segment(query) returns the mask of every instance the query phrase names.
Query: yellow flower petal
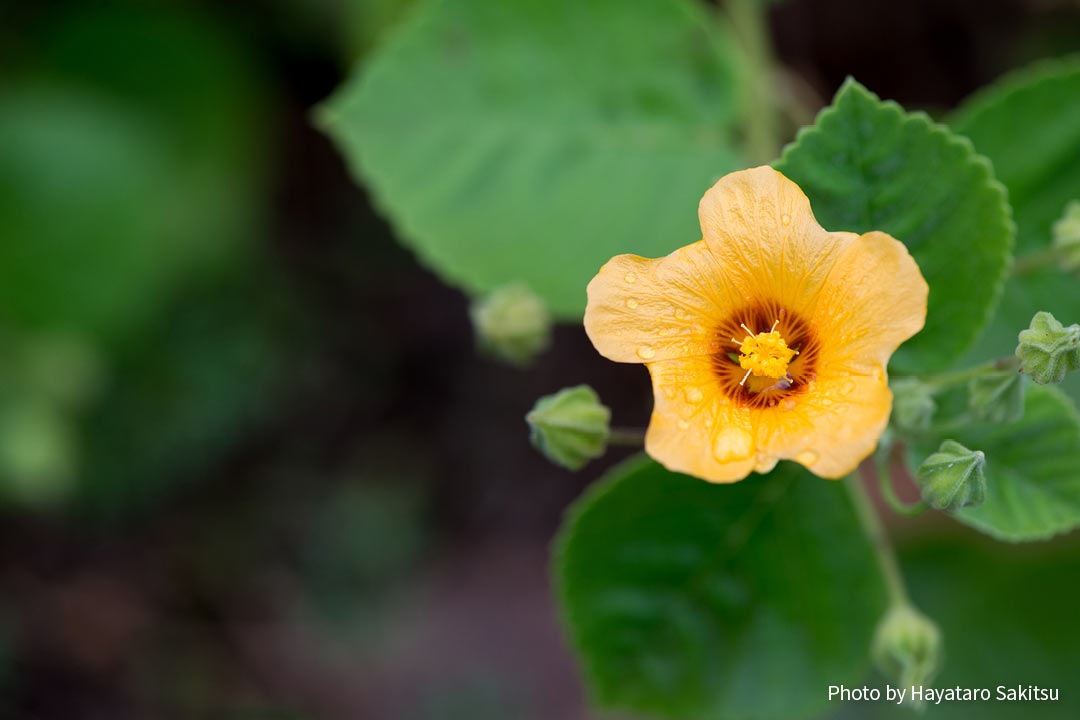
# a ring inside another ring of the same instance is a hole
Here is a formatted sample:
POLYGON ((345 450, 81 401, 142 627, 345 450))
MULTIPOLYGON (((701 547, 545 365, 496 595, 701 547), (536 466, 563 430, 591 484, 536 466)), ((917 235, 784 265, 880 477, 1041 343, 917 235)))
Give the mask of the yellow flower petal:
POLYGON ((838 374, 815 380, 814 387, 803 396, 791 398, 790 404, 778 403, 778 412, 770 412, 761 424, 762 432, 759 442, 763 453, 798 462, 819 476, 835 479, 849 474, 874 450, 891 413, 892 397, 884 371, 880 370, 865 376, 838 374))
POLYGON ((883 232, 870 232, 854 239, 839 257, 817 299, 811 322, 819 331, 822 343, 830 347, 833 362, 846 362, 854 372, 877 365, 884 366, 897 347, 922 329, 925 321, 929 288, 912 257, 902 243, 883 232))
POLYGON ((724 177, 706 192, 699 205, 699 217, 704 239, 737 292, 747 299, 765 297, 782 306, 805 308, 811 306, 840 256, 855 236, 849 233, 828 233, 815 221, 808 198, 797 185, 768 166, 732 173, 724 177))
POLYGON ((655 405, 646 436, 645 445, 647 453, 670 470, 685 473, 714 482, 732 482, 743 478, 756 467, 757 453, 753 413, 730 403, 725 397, 709 357, 657 361, 649 365, 654 387, 655 405))
POLYGON ((713 332, 722 309, 737 301, 703 240, 675 251, 667 257, 653 260, 631 255, 618 255, 605 264, 587 287, 588 302, 584 322, 587 334, 599 352, 609 359, 619 362, 643 362, 678 357, 712 354, 721 350, 720 342, 713 332))

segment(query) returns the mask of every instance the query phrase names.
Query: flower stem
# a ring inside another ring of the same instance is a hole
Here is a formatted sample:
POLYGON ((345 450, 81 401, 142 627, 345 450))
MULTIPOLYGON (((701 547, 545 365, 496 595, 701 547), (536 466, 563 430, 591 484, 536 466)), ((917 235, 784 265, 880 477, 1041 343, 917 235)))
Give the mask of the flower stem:
POLYGON ((960 370, 923 377, 923 382, 935 392, 943 390, 953 385, 971 380, 976 377, 1015 368, 1018 363, 1016 356, 1006 356, 996 360, 960 370))
POLYGON ((618 428, 612 427, 609 432, 608 441, 610 445, 628 446, 639 447, 643 446, 645 437, 645 430, 638 428, 618 428))
POLYGON ((744 72, 744 103, 743 126, 747 153, 752 163, 770 163, 777 157, 780 147, 776 107, 773 101, 774 85, 774 55, 767 20, 767 3, 756 0, 728 0, 726 4, 729 17, 743 50, 744 72))
POLYGON ((1015 259, 1012 269, 1013 275, 1023 275, 1055 263, 1061 259, 1061 253, 1056 247, 1046 249, 1026 254, 1015 259))
POLYGON ((924 500, 911 504, 907 504, 896 495, 892 480, 890 465, 891 451, 888 449, 877 454, 875 460, 875 466, 878 478, 880 490, 884 499, 891 509, 901 515, 910 517, 920 515, 928 509, 929 505, 924 500))
POLYGON ((873 550, 885 583, 891 606, 909 605, 908 595, 897 560, 882 523, 861 479, 857 474, 851 474, 843 480, 851 498, 857 516, 864 533, 873 550))

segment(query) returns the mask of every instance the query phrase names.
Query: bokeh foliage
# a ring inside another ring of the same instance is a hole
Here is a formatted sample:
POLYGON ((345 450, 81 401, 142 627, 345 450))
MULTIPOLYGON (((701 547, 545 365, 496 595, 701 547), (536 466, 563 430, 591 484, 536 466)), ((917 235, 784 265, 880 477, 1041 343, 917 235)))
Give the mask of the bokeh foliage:
POLYGON ((661 256, 700 237, 695 206, 703 188, 741 163, 732 142, 738 92, 729 33, 698 3, 670 0, 628 4, 612 0, 585 3, 564 0, 505 3, 436 0, 422 3, 321 111, 321 123, 397 228, 401 239, 416 251, 421 261, 450 283, 472 292, 489 292, 511 281, 523 282, 542 297, 559 317, 579 318, 584 309, 584 286, 601 264, 620 251, 661 256))

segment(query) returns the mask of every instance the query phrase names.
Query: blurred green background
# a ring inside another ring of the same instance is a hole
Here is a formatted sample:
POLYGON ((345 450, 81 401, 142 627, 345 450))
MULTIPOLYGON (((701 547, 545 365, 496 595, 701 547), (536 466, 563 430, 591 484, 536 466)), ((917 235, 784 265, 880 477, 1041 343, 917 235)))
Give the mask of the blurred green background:
MULTIPOLYGON (((577 381, 593 384, 622 425, 646 424, 651 400, 643 370, 602 361, 577 325, 558 328, 553 347, 530 372, 502 366, 475 354, 465 297, 422 269, 371 206, 328 139, 313 126, 313 111, 410 9, 411 0, 264 0, 260 2, 45 2, 5 4, 0 19, 0 530, 0 718, 213 718, 573 719, 591 717, 556 620, 547 577, 548 545, 564 508, 619 452, 575 476, 550 466, 529 447, 522 417, 536 397, 577 381)), ((1066 0, 867 2, 855 0, 793 0, 771 5, 770 22, 779 57, 806 85, 799 92, 821 103, 849 73, 883 96, 938 114, 1009 68, 1080 47, 1076 7, 1066 0)), ((1080 707, 1070 695, 1080 663, 1074 599, 1080 591, 1080 546, 1071 538, 1031 547, 1001 548, 948 521, 930 518, 902 527, 904 558, 917 602, 945 628, 950 657, 942 682, 1059 684, 1064 700, 1037 717, 1076 717, 1080 707)), ((978 717, 1015 717, 1012 707, 994 706, 978 717)), ((871 708, 847 708, 845 717, 867 717, 871 708)))

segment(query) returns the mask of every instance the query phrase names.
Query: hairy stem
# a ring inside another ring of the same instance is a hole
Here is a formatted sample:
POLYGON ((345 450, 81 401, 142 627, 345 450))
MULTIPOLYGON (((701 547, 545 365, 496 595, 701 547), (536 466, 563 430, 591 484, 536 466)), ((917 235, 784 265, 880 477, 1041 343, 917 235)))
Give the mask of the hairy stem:
POLYGON ((852 473, 843 480, 848 491, 861 526, 867 539, 870 543, 885 582, 891 606, 905 605, 910 604, 902 575, 893 549, 888 538, 883 525, 860 477, 852 473))
POLYGON ((921 500, 912 504, 905 503, 896 495, 892 479, 890 464, 892 452, 890 448, 878 453, 875 458, 875 466, 878 478, 880 490, 884 499, 891 509, 901 515, 910 517, 919 515, 926 511, 929 506, 926 502, 921 500))
POLYGON ((767 22, 767 4, 758 0, 728 0, 726 5, 730 19, 743 50, 744 72, 744 103, 743 126, 747 152, 753 163, 768 163, 776 159, 780 148, 776 107, 773 101, 774 85, 774 55, 767 22))
POLYGON ((970 368, 927 376, 923 378, 923 382, 930 387, 935 393, 958 383, 966 382, 977 377, 1016 368, 1019 360, 1014 356, 1007 356, 996 360, 978 365, 970 368))
POLYGON ((1061 259, 1061 253, 1056 247, 1046 249, 1026 254, 1016 258, 1013 265, 1012 270, 1013 274, 1018 275, 1023 275, 1055 263, 1061 259))
POLYGON ((628 446, 639 447, 643 446, 645 437, 645 430, 638 428, 616 428, 614 427, 610 429, 608 440, 610 445, 628 446))

